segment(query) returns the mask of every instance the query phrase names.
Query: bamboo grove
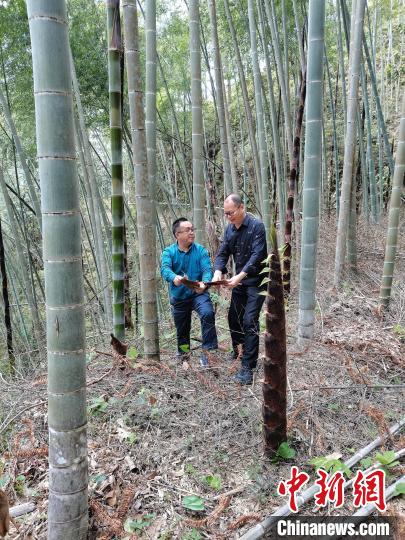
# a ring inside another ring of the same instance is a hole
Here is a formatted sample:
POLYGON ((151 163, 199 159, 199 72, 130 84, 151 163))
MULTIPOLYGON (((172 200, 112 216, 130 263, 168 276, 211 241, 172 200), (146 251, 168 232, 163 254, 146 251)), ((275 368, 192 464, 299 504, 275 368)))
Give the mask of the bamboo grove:
POLYGON ((285 411, 286 364, 284 304, 294 287, 298 289, 299 317, 295 335, 303 344, 313 339, 316 325, 316 278, 319 229, 325 222, 336 226, 334 287, 341 288, 347 272, 356 272, 360 243, 355 224, 364 219, 372 228, 388 217, 387 243, 381 279, 380 310, 389 310, 403 197, 405 166, 404 40, 400 17, 403 0, 309 0, 191 0, 187 2, 111 0, 46 0, 42 2, 17 0, 0 6, 1 49, 0 98, 0 177, 1 371, 11 375, 43 361, 46 339, 49 371, 49 427, 54 450, 50 456, 50 516, 54 538, 85 537, 86 491, 87 476, 85 452, 85 345, 103 342, 112 334, 121 341, 137 337, 141 355, 158 361, 161 335, 160 322, 168 318, 169 306, 165 284, 157 277, 160 251, 171 242, 170 222, 183 215, 193 217, 197 241, 207 246, 213 257, 223 230, 222 201, 231 192, 240 192, 249 210, 264 221, 271 253, 269 264, 263 416, 266 448, 273 451, 286 436, 285 411), (63 520, 76 522, 76 536, 67 536, 63 520), (60 447, 67 448, 63 468, 56 461, 60 447), (73 491, 78 495, 74 504, 65 506, 61 503, 73 491), (80 474, 72 474, 73 463, 79 464, 80 474))

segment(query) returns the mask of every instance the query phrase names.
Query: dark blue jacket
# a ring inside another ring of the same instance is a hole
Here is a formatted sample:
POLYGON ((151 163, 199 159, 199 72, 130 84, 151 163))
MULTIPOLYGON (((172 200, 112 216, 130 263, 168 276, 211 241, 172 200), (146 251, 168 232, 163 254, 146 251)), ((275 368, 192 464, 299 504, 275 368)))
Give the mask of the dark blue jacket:
POLYGON ((196 295, 197 294, 183 285, 177 287, 172 283, 177 274, 181 276, 187 275, 190 280, 197 281, 210 281, 213 275, 211 261, 207 250, 201 245, 194 242, 186 253, 180 250, 177 242, 164 249, 162 254, 161 265, 161 275, 170 285, 170 296, 172 301, 181 301, 196 295))
POLYGON ((235 261, 236 273, 246 272, 247 276, 242 280, 241 285, 253 285, 258 286, 261 282, 264 276, 259 274, 264 267, 263 261, 267 258, 267 249, 265 228, 262 222, 247 213, 245 218, 238 230, 234 224, 228 224, 225 230, 224 237, 216 256, 214 266, 215 270, 221 270, 223 274, 227 272, 226 267, 230 255, 232 255, 235 261))

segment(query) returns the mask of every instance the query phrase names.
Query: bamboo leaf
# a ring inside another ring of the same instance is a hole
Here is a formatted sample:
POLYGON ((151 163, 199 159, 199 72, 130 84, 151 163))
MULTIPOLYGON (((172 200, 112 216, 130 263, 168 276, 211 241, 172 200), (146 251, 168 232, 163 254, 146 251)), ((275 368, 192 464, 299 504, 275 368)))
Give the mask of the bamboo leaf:
POLYGON ((190 510, 197 511, 204 511, 205 509, 205 502, 202 498, 195 495, 190 495, 192 496, 187 496, 183 497, 182 502, 182 506, 190 510))

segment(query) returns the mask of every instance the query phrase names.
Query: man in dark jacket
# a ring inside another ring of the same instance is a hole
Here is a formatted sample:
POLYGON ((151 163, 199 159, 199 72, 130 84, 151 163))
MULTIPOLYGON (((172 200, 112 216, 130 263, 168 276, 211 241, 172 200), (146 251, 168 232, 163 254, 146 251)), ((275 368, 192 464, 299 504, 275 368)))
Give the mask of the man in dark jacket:
POLYGON ((209 294, 203 282, 211 280, 212 270, 210 258, 206 248, 194 242, 195 236, 193 224, 185 218, 179 218, 172 224, 172 231, 176 241, 163 251, 161 263, 161 275, 170 285, 170 298, 177 335, 178 356, 182 356, 190 350, 190 335, 192 310, 196 311, 201 321, 202 333, 202 354, 199 361, 203 367, 208 367, 208 360, 207 351, 217 349, 218 345, 215 324, 215 314, 209 294), (181 278, 186 276, 191 280, 201 282, 198 290, 192 291, 182 284, 181 278))
POLYGON ((215 259, 213 281, 219 281, 226 272, 226 265, 231 254, 235 262, 236 272, 235 276, 228 280, 226 286, 232 289, 231 303, 228 315, 228 319, 233 349, 233 355, 236 359, 238 352, 238 346, 242 345, 243 350, 241 370, 235 375, 235 381, 241 384, 251 384, 253 379, 252 370, 256 368, 259 348, 259 317, 265 296, 259 294, 264 288, 259 286, 265 276, 259 272, 264 268, 263 262, 267 256, 267 250, 265 229, 263 223, 246 212, 240 196, 236 194, 231 194, 224 200, 224 213, 229 223, 225 229, 224 238, 215 259))

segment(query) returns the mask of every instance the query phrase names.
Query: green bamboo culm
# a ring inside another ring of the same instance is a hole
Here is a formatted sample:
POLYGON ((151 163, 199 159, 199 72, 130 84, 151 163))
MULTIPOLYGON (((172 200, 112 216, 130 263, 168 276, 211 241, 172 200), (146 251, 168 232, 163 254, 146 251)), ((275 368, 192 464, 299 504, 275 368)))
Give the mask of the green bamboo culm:
POLYGON ((156 38, 156 0, 146 0, 145 5, 145 34, 146 56, 146 70, 145 75, 146 97, 145 107, 146 117, 146 127, 147 164, 149 188, 150 192, 152 209, 151 207, 153 225, 155 228, 156 222, 155 215, 156 211, 155 206, 156 178, 157 163, 156 158, 156 89, 157 61, 156 38))
POLYGON ((388 224, 388 229, 384 263, 382 281, 380 289, 380 304, 381 308, 387 308, 390 301, 395 259, 397 248, 398 233, 401 201, 401 193, 405 171, 405 93, 402 102, 402 108, 399 132, 399 136, 395 164, 392 189, 390 202, 388 224))
POLYGON ((124 229, 125 223, 124 212, 123 189, 122 142, 121 86, 120 56, 122 51, 119 0, 106 0, 107 14, 108 56, 110 122, 112 194, 111 199, 112 227, 112 273, 113 295, 113 330, 115 337, 121 340, 125 338, 124 295, 124 229))
POLYGON ((300 341, 312 339, 314 334, 316 266, 319 220, 319 194, 321 177, 322 149, 323 76, 323 61, 325 14, 325 2, 321 0, 311 0, 309 4, 307 78, 306 125, 304 160, 303 209, 301 255, 299 294, 299 311, 298 336, 300 341))
POLYGON ((352 185, 354 173, 354 160, 356 144, 357 126, 358 93, 361 59, 361 47, 363 32, 363 26, 365 6, 365 0, 357 0, 357 4, 353 3, 353 12, 352 16, 353 28, 351 32, 350 54, 349 61, 349 90, 347 98, 348 103, 347 120, 345 139, 343 173, 340 200, 340 205, 336 246, 335 259, 335 264, 334 283, 336 287, 340 287, 343 277, 343 269, 345 260, 346 248, 346 243, 348 235, 350 212, 350 202, 352 194, 352 185))
POLYGON ((190 0, 189 5, 190 53, 191 75, 192 129, 193 182, 193 218, 195 230, 195 238, 198 243, 205 244, 205 217, 204 213, 205 203, 205 191, 203 171, 204 164, 203 159, 203 128, 202 105, 201 70, 200 20, 199 9, 199 0, 190 0))
POLYGON ((266 231, 267 242, 270 242, 270 232, 272 221, 272 213, 268 175, 268 165, 267 146, 264 123, 264 115, 262 93, 262 81, 260 71, 257 46, 256 29, 256 25, 253 0, 248 0, 248 14, 250 38, 250 46, 252 61, 255 99, 256 117, 256 127, 259 155, 259 161, 260 169, 258 173, 258 181, 260 188, 262 204, 262 216, 266 231))
POLYGON ((31 39, 34 83, 37 145, 42 202, 43 246, 47 324, 48 380, 49 476, 48 540, 74 540, 87 538, 88 519, 87 472, 85 331, 83 296, 83 282, 80 231, 81 227, 73 118, 73 108, 67 15, 65 0, 27 0, 31 39))
MULTIPOLYGON (((141 295, 142 299, 142 320, 144 340, 144 355, 151 359, 159 360, 159 334, 156 283, 156 233, 155 208, 152 194, 152 183, 148 173, 148 160, 156 160, 156 131, 152 113, 150 117, 150 124, 148 129, 154 131, 150 136, 151 151, 147 159, 147 147, 145 133, 145 122, 143 104, 142 76, 139 46, 138 23, 136 0, 123 0, 123 14, 125 38, 125 48, 128 86, 128 96, 130 112, 132 145, 136 191, 137 226, 138 234, 141 295)), ((149 7, 152 22, 148 26, 153 28, 148 32, 153 34, 154 5, 149 7)), ((153 92, 150 96, 149 113, 155 96, 153 92)), ((148 67, 153 68, 153 43, 152 46, 152 57, 148 67)), ((153 90, 153 74, 150 74, 152 81, 153 90)), ((152 170, 156 170, 155 165, 152 170)))

